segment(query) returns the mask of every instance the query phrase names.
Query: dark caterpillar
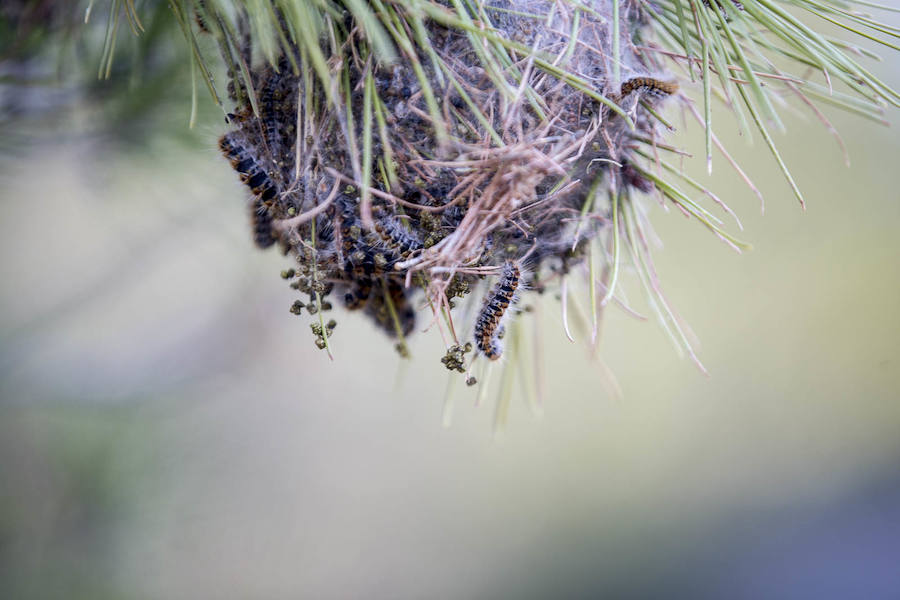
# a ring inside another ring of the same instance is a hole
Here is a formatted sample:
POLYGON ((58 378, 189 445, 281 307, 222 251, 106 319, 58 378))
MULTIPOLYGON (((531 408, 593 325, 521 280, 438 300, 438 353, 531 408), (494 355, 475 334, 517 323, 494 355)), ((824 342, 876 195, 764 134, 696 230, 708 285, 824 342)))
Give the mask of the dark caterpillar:
POLYGON ((251 207, 251 228, 255 244, 260 248, 264 249, 273 245, 276 240, 272 225, 273 220, 266 205, 259 202, 255 197, 251 207))
POLYGON ((424 246, 423 242, 414 234, 402 225, 395 217, 390 216, 387 216, 376 219, 375 223, 375 230, 387 244, 389 247, 405 258, 414 251, 421 250, 424 246))
POLYGON ((363 244, 358 244, 350 254, 345 256, 344 271, 349 276, 380 276, 396 261, 396 257, 387 253, 381 251, 375 247, 363 244))
POLYGON ((230 161, 232 166, 238 173, 242 182, 246 184, 263 202, 268 203, 277 194, 277 189, 264 169, 260 167, 256 159, 230 134, 227 134, 220 139, 220 148, 223 153, 230 161))
POLYGON ((502 354, 502 349, 499 339, 501 327, 501 322, 508 308, 515 298, 516 291, 519 285, 521 274, 518 265, 512 261, 507 261, 503 266, 500 280, 491 290, 486 298, 485 303, 476 321, 474 332, 475 342, 478 350, 491 360, 498 360, 502 354))
POLYGON ((372 295, 367 307, 367 312, 379 326, 391 337, 397 337, 397 330, 387 301, 389 298, 397 317, 400 330, 405 337, 411 334, 415 326, 416 318, 415 312, 406 290, 401 283, 389 278, 382 278, 377 285, 378 289, 372 295))
MULTIPOLYGON (((262 132, 262 138, 271 155, 276 167, 281 169, 284 155, 290 153, 291 140, 285 140, 282 133, 285 128, 281 121, 284 111, 283 103, 288 93, 284 88, 284 78, 270 67, 264 74, 260 87, 257 93, 260 113, 258 121, 262 132)), ((283 71, 289 69, 286 59, 282 58, 279 64, 279 69, 283 71)))
POLYGON ((389 298, 398 319, 400 330, 404 336, 409 335, 415 327, 416 315, 405 289, 400 283, 388 278, 355 277, 349 291, 345 293, 344 300, 345 307, 350 310, 366 309, 366 313, 370 315, 379 326, 392 337, 396 336, 397 332, 391 312, 387 302, 389 298))
POLYGON ((369 299, 372 291, 373 285, 372 278, 359 278, 355 279, 351 290, 346 293, 344 297, 345 305, 348 310, 356 310, 365 306, 369 299))
MULTIPOLYGON (((707 8, 712 8, 712 4, 715 4, 718 9, 727 17, 727 13, 724 7, 719 0, 702 0, 704 4, 707 8)), ((740 1, 736 0, 731 0, 734 7, 741 11, 744 11, 744 6, 740 1)))
POLYGON ((194 9, 194 19, 200 32, 208 34, 211 33, 203 15, 206 11, 206 8, 204 0, 198 0, 194 9))
POLYGON ((650 193, 653 189, 654 186, 650 180, 642 176, 638 170, 628 161, 623 161, 621 172, 623 183, 644 193, 650 193))
POLYGON ((277 190, 268 175, 251 155, 232 134, 226 134, 220 140, 219 145, 222 152, 229 160, 234 169, 239 175, 242 182, 250 188, 254 196, 251 202, 251 223, 255 243, 261 248, 267 248, 275 243, 275 235, 272 229, 272 218, 268 211, 277 190))

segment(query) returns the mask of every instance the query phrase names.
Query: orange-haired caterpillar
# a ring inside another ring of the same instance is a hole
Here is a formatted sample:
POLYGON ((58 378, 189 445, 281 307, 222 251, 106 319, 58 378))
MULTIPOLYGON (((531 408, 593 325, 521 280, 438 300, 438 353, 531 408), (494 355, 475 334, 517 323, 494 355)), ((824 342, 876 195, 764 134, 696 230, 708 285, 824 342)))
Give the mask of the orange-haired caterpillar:
POLYGON ((514 300, 521 276, 520 269, 514 261, 507 261, 502 268, 500 281, 492 288, 485 300, 484 305, 476 321, 474 332, 475 342, 478 350, 491 360, 498 360, 502 354, 502 348, 499 341, 500 325, 505 314, 510 305, 514 300))
POLYGON ((680 85, 675 81, 668 82, 645 76, 640 76, 624 81, 621 86, 620 98, 624 98, 633 92, 641 90, 649 93, 654 96, 661 97, 672 95, 678 91, 680 85))

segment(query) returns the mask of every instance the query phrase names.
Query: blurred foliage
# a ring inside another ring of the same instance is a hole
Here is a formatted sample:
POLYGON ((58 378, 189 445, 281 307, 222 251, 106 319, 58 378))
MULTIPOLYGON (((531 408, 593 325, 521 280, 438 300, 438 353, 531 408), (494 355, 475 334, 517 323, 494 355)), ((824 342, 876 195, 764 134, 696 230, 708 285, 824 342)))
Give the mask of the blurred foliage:
MULTIPOLYGON (((142 13, 143 29, 138 36, 129 31, 119 32, 113 58, 106 66, 103 62, 106 50, 105 29, 117 26, 115 14, 92 14, 86 27, 84 3, 22 0, 4 3, 0 13, 0 151, 14 153, 39 140, 58 141, 71 136, 86 138, 121 149, 137 148, 162 131, 171 139, 196 144, 197 137, 187 126, 191 108, 191 75, 187 50, 174 25, 170 8, 163 2, 149 3, 142 13)), ((215 108, 208 102, 197 108, 209 119, 215 108)))

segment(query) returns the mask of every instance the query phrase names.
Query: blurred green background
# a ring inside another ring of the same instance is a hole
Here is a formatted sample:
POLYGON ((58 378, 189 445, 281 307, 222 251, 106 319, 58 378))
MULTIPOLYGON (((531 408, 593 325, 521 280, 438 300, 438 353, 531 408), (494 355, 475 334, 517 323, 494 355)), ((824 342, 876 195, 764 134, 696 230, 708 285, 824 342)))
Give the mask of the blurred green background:
MULTIPOLYGON (((529 347, 538 320, 546 390, 538 410, 515 388, 503 434, 494 433, 497 371, 484 402, 476 407, 477 391, 458 384, 448 407, 441 337, 433 331, 412 339, 413 361, 403 362, 362 316, 338 312, 334 363, 314 347, 307 320, 287 313, 295 296, 277 276, 290 259, 253 249, 247 225, 243 189, 214 146, 224 124, 201 87, 199 125, 189 131, 190 78, 178 31, 160 31, 173 39, 161 56, 124 44, 121 73, 107 82, 58 76, 46 60, 0 64, 0 431, 0 595, 4 598, 507 598, 511 597, 900 598, 900 267, 897 111, 891 129, 826 110, 844 136, 854 165, 846 169, 834 140, 807 111, 787 116, 788 134, 777 139, 809 203, 802 212, 762 144, 747 146, 724 113, 715 114, 721 136, 767 197, 766 213, 719 155, 709 179, 699 158, 685 168, 718 192, 740 216, 753 250, 740 257, 692 221, 645 200, 663 246, 654 252, 665 294, 696 335, 709 378, 677 355, 660 327, 610 307, 605 317, 598 361, 563 335, 557 299, 544 298, 539 315, 523 315, 529 347), (52 83, 17 86, 18 76, 43 73, 52 83), (138 79, 128 65, 142 65, 138 79)), ((675 139, 700 158, 702 131, 682 121, 675 139)), ((75 56, 95 70, 98 40, 87 40, 75 56)), ((874 67, 890 84, 900 86, 900 60, 874 67)), ((645 311, 633 274, 624 273, 632 301, 645 311)))

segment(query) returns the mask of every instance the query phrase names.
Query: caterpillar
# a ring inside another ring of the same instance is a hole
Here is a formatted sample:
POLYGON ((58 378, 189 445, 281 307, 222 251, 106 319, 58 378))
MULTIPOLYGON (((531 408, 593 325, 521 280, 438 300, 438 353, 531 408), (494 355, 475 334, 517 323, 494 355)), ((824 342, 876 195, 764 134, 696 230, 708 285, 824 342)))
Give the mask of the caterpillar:
MULTIPOLYGON (((261 87, 257 93, 260 112, 259 121, 264 140, 277 167, 283 166, 278 164, 283 158, 284 149, 282 135, 281 136, 282 126, 280 120, 285 92, 282 88, 283 80, 271 67, 264 75, 261 87)), ((279 69, 288 69, 289 65, 283 57, 279 64, 279 69)))
POLYGON ((251 224, 255 243, 261 248, 267 248, 275 243, 275 236, 272 230, 272 219, 269 213, 269 206, 278 191, 268 175, 246 149, 235 138, 232 134, 225 134, 220 140, 219 146, 222 152, 230 162, 235 171, 239 174, 241 181, 249 187, 254 195, 251 204, 251 224))
POLYGON ((351 248, 344 256, 344 272, 349 276, 379 276, 390 270, 392 266, 397 260, 396 255, 360 241, 351 241, 350 245, 345 242, 344 246, 351 248))
POLYGON ((366 277, 355 279, 352 290, 347 292, 344 297, 345 305, 348 310, 356 310, 362 308, 368 301, 372 291, 373 283, 371 278, 366 277))
MULTIPOLYGON (((704 4, 707 8, 712 8, 713 2, 719 10, 722 11, 723 15, 727 15, 724 7, 719 0, 702 0, 704 4)), ((738 0, 731 0, 734 7, 743 12, 744 8, 742 3, 738 0)))
POLYGON ((521 275, 518 265, 512 261, 507 261, 502 268, 500 281, 491 289, 485 300, 484 305, 476 321, 474 332, 475 343, 479 351, 491 360, 498 360, 502 354, 502 348, 499 341, 501 329, 501 322, 510 304, 514 302, 521 275))
POLYGON ((675 81, 664 81, 645 76, 640 76, 624 81, 621 86, 620 98, 624 98, 633 92, 641 90, 647 92, 656 97, 662 97, 672 95, 678 91, 680 85, 675 81))
POLYGON ((273 220, 267 207, 255 198, 251 206, 251 227, 255 244, 262 249, 268 248, 274 244, 276 240, 272 224, 273 220))
POLYGON ((400 327, 404 336, 411 334, 415 326, 416 320, 416 315, 405 288, 399 283, 393 280, 388 280, 388 284, 387 291, 392 301, 400 323, 400 327))
POLYGON ((642 192, 649 193, 653 190, 653 185, 651 181, 641 175, 639 171, 629 162, 623 160, 623 165, 621 168, 621 173, 623 181, 625 184, 642 192))
POLYGON ((211 33, 203 15, 206 11, 206 8, 204 0, 197 0, 194 10, 194 19, 200 31, 207 34, 211 33))
POLYGON ((400 330, 405 337, 411 334, 415 326, 416 318, 415 312, 406 290, 401 283, 389 278, 382 278, 378 283, 378 291, 372 295, 367 307, 366 311, 383 330, 391 337, 397 337, 397 329, 387 303, 389 297, 399 324, 400 330))
POLYGON ((362 231, 354 216, 344 216, 340 221, 340 225, 339 230, 341 238, 340 249, 344 255, 349 255, 355 250, 360 241, 362 231))
POLYGON ((398 252, 401 256, 405 257, 415 251, 420 250, 425 246, 419 238, 406 228, 395 218, 391 216, 386 217, 378 218, 375 222, 375 230, 387 244, 391 248, 398 252))
POLYGON ((387 252, 382 251, 377 236, 365 232, 360 221, 356 215, 356 207, 349 198, 342 196, 337 201, 337 211, 340 216, 340 224, 339 228, 341 239, 340 243, 335 246, 343 260, 345 273, 350 277, 377 274, 381 274, 392 258, 387 252))
POLYGON ((234 170, 238 172, 242 182, 246 184, 263 202, 268 202, 276 195, 277 190, 266 171, 260 167, 256 159, 230 134, 227 134, 220 139, 220 148, 223 153, 230 161, 234 170))

